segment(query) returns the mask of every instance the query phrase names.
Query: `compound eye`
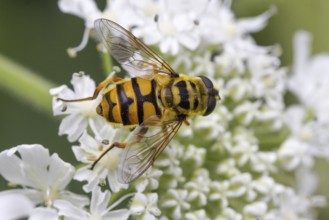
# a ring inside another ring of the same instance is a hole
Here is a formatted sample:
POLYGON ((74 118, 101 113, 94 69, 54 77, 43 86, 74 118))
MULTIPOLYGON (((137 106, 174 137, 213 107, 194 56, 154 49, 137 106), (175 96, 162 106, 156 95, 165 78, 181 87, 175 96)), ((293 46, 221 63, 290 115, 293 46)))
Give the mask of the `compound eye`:
POLYGON ((199 76, 207 88, 208 90, 213 88, 213 84, 211 80, 208 78, 204 76, 199 76))
POLYGON ((207 109, 206 110, 204 114, 202 115, 205 116, 206 116, 213 112, 214 108, 215 110, 216 105, 216 101, 215 97, 211 95, 211 96, 208 97, 207 109))
POLYGON ((205 113, 202 115, 206 116, 213 112, 213 111, 216 106, 216 96, 218 92, 219 91, 215 90, 212 82, 210 79, 204 76, 199 76, 203 82, 207 89, 208 93, 208 98, 207 107, 205 113))

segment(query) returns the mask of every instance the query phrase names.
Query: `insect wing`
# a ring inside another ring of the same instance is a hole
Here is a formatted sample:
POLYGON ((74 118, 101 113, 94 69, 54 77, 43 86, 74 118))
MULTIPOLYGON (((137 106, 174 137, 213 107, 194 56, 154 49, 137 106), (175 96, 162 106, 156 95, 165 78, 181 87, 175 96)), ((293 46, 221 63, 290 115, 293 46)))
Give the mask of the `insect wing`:
POLYGON ((164 149, 168 144, 173 137, 177 132, 181 125, 183 121, 181 120, 176 120, 161 122, 157 116, 153 116, 143 122, 140 126, 136 127, 134 131, 128 136, 127 141, 127 145, 124 150, 121 159, 118 169, 118 178, 121 183, 129 183, 131 182, 140 176, 149 168, 164 149))
POLYGON ((164 73, 170 75, 175 73, 173 69, 159 56, 156 54, 137 38, 132 34, 128 31, 116 23, 112 21, 105 19, 99 19, 95 21, 95 28, 98 34, 102 39, 103 44, 108 48, 111 54, 131 75, 136 76, 151 75, 155 73, 164 73))

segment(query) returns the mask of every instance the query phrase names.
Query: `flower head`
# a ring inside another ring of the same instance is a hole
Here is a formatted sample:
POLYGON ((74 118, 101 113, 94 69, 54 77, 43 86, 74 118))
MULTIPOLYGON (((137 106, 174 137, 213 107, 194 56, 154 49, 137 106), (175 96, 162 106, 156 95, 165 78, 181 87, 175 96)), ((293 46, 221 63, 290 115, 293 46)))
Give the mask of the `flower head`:
POLYGON ((141 216, 140 219, 145 220, 155 220, 157 216, 159 216, 161 213, 160 209, 157 206, 158 199, 158 195, 155 193, 150 193, 146 194, 140 193, 136 193, 134 198, 133 198, 130 210, 132 213, 138 216, 141 216))
POLYGON ((100 116, 96 112, 96 108, 100 101, 100 97, 94 100, 71 102, 64 102, 57 99, 59 98, 68 100, 72 100, 85 98, 90 97, 93 95, 95 88, 95 82, 88 76, 83 73, 74 73, 72 77, 71 84, 73 85, 74 91, 73 91, 66 86, 61 86, 50 90, 50 93, 53 97, 53 111, 54 115, 67 115, 62 121, 59 128, 59 135, 67 134, 70 142, 76 141, 83 133, 89 126, 95 133, 105 124, 105 120, 100 116))
MULTIPOLYGON (((0 173, 9 183, 22 187, 17 189, 7 190, 7 195, 15 195, 20 194, 24 195, 36 206, 44 206, 48 208, 52 208, 55 201, 59 199, 63 199, 71 202, 77 206, 81 207, 87 204, 87 199, 84 197, 66 190, 66 188, 71 181, 73 177, 75 170, 72 165, 61 160, 57 154, 50 155, 48 150, 43 147, 43 146, 35 144, 36 145, 20 145, 4 151, 0 153, 0 173)), ((34 215, 37 211, 36 209, 34 215)))
POLYGON ((328 54, 320 54, 314 57, 309 58, 310 50, 311 36, 307 32, 301 31, 296 33, 294 41, 295 47, 295 60, 293 74, 289 81, 289 89, 294 92, 305 106, 313 109, 315 115, 318 120, 329 124, 329 118, 327 112, 329 106, 328 102, 324 101, 326 97, 329 92, 328 86, 329 78, 329 58, 328 54))
POLYGON ((166 209, 169 209, 171 213, 171 217, 177 219, 182 218, 185 211, 189 210, 191 206, 191 205, 188 201, 188 191, 183 189, 169 189, 166 197, 162 203, 161 206, 166 209))
MULTIPOLYGON (((75 175, 76 179, 87 182, 83 189, 88 192, 100 195, 98 201, 104 204, 95 210, 94 201, 90 206, 90 211, 81 212, 80 218, 99 218, 105 216, 103 210, 111 210, 104 205, 109 197, 107 192, 97 193, 100 184, 106 179, 112 192, 116 193, 123 188, 129 191, 137 191, 131 203, 127 203, 131 214, 137 219, 199 219, 263 219, 308 218, 315 207, 319 207, 325 199, 314 195, 317 184, 317 179, 312 171, 316 157, 328 158, 329 150, 325 150, 329 139, 325 128, 329 128, 324 112, 326 104, 307 100, 310 91, 316 94, 317 101, 324 100, 326 88, 320 83, 320 91, 313 91, 318 81, 309 76, 310 87, 305 92, 294 86, 305 79, 303 71, 308 70, 325 82, 325 74, 318 75, 319 71, 326 68, 322 58, 314 62, 307 62, 305 53, 296 63, 288 88, 300 98, 302 105, 287 107, 284 97, 287 87, 287 69, 280 66, 280 51, 278 46, 258 46, 250 34, 263 29, 274 12, 273 8, 253 18, 237 18, 231 9, 231 0, 216 1, 198 0, 193 2, 164 0, 120 1, 108 1, 103 11, 97 9, 95 2, 69 1, 62 0, 60 4, 67 6, 66 11, 82 17, 86 22, 86 31, 89 35, 92 22, 98 15, 113 20, 127 29, 156 51, 160 51, 169 63, 175 63, 175 70, 192 76, 201 74, 209 76, 221 93, 221 100, 213 112, 207 117, 197 117, 190 122, 191 126, 182 126, 177 135, 155 162, 153 168, 148 170, 146 174, 127 186, 117 183, 116 171, 120 156, 120 149, 113 148, 98 162, 92 171, 87 168, 114 142, 124 142, 126 135, 104 123, 95 121, 95 111, 96 101, 85 109, 82 103, 67 103, 65 107, 60 103, 54 102, 54 112, 61 115, 63 108, 73 118, 80 120, 79 124, 74 124, 70 129, 66 122, 62 133, 69 134, 70 141, 79 139, 79 145, 72 147, 77 160, 84 164, 75 175), (301 201, 301 207, 296 207, 297 201, 301 201), (320 119, 319 123, 315 122, 315 117, 320 119), (309 181, 302 181, 305 177, 309 181)), ((68 93, 74 98, 81 98, 91 96, 95 86, 90 89, 80 89, 89 93, 85 96, 79 97, 65 87, 57 88, 53 94, 68 93)), ((70 216, 73 212, 65 212, 65 207, 73 208, 68 202, 64 202, 59 208, 63 216, 70 216)), ((89 83, 80 83, 83 88, 89 83)))
POLYGON ((127 195, 123 197, 114 203, 110 206, 107 205, 110 200, 111 195, 110 191, 102 192, 100 188, 96 187, 92 192, 92 195, 90 205, 88 211, 81 207, 76 206, 68 201, 62 200, 57 200, 54 205, 59 211, 58 212, 59 215, 69 219, 76 220, 91 220, 89 219, 98 220, 110 220, 114 219, 121 220, 127 220, 130 214, 129 210, 125 209, 118 209, 112 210, 124 200, 131 195, 127 195))
POLYGON ((122 188, 127 188, 127 185, 124 185, 118 182, 117 170, 119 163, 121 153, 121 149, 114 148, 109 151, 104 156, 96 165, 93 170, 90 169, 91 165, 103 152, 112 142, 118 141, 118 137, 122 135, 122 130, 113 128, 106 124, 103 127, 94 138, 85 132, 79 140, 80 144, 79 146, 74 146, 72 148, 77 160, 82 162, 86 165, 78 169, 76 174, 74 178, 80 181, 87 181, 88 183, 83 187, 86 192, 90 192, 101 183, 107 180, 109 186, 113 192, 117 192, 122 188))

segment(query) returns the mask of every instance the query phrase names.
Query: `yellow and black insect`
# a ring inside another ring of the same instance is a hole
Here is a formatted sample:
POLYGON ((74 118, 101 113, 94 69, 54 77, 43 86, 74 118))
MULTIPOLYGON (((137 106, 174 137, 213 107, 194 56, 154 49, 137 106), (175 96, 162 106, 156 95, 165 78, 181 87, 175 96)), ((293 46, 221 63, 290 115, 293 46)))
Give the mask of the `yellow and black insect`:
POLYGON ((177 132, 183 122, 188 124, 187 119, 192 116, 197 115, 201 115, 205 116, 211 113, 214 109, 218 100, 220 99, 218 90, 214 88, 213 84, 206 76, 192 77, 176 73, 161 57, 156 54, 132 34, 119 25, 107 19, 99 19, 95 21, 95 28, 98 34, 102 39, 103 43, 109 50, 111 54, 133 77, 128 79, 123 79, 116 77, 109 78, 100 83, 97 87, 92 97, 76 100, 69 100, 59 99, 66 102, 73 102, 91 100, 96 99, 99 93, 102 92, 102 99, 96 110, 98 114, 104 117, 108 122, 136 128, 130 134, 125 142, 117 142, 113 143, 96 159, 92 165, 92 169, 102 157, 114 147, 124 148, 120 163, 118 169, 118 177, 120 182, 124 183, 128 183, 134 180, 144 173, 153 163, 177 132))

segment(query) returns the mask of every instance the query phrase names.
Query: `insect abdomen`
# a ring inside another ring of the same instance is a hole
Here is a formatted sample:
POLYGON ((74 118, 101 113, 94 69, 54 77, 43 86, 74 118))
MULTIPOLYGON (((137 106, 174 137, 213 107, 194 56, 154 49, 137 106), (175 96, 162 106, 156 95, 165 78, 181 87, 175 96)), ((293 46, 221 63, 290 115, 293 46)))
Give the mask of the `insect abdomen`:
POLYGON ((152 80, 148 80, 141 78, 137 77, 117 83, 114 87, 104 94, 103 99, 101 103, 102 113, 101 115, 106 118, 109 122, 114 123, 126 125, 137 125, 141 124, 144 120, 151 116, 156 115, 160 115, 160 111, 157 104, 156 99, 155 92, 156 88, 156 83, 152 80))

